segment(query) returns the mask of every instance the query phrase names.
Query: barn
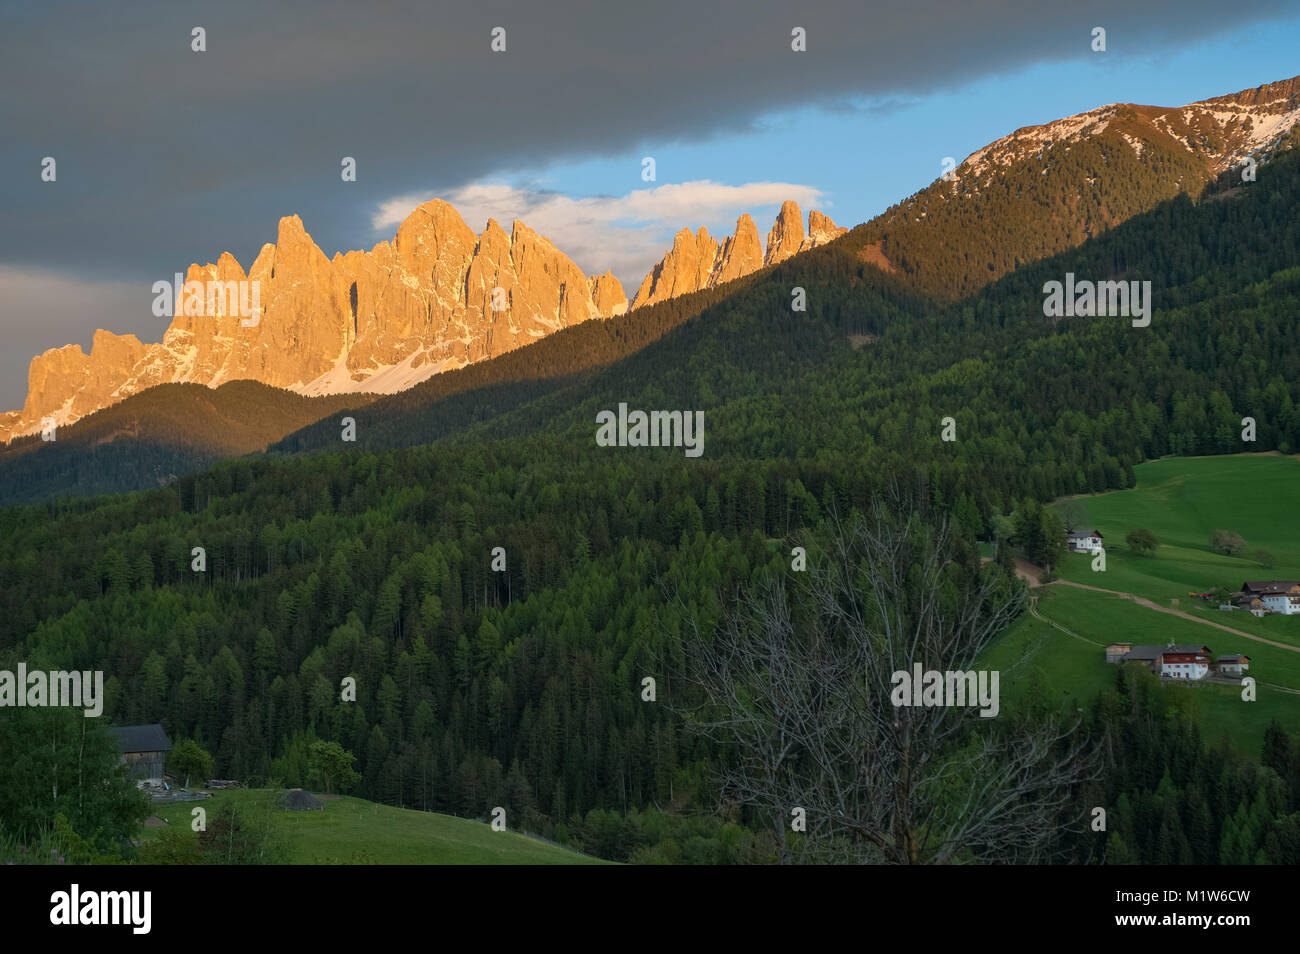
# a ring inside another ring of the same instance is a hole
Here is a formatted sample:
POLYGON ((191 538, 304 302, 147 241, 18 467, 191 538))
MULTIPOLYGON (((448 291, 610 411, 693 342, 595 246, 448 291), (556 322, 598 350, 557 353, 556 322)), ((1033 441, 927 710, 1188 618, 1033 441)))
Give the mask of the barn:
POLYGON ((1215 671, 1223 675, 1240 676, 1248 672, 1250 660, 1248 656, 1239 654, 1220 655, 1215 661, 1214 666, 1215 671))
POLYGON ((1132 644, 1128 642, 1119 642, 1106 645, 1106 663, 1115 663, 1123 661, 1131 652, 1133 648, 1132 644))
POLYGON ((139 782, 153 782, 160 785, 163 780, 166 755, 173 747, 161 724, 137 726, 114 727, 109 730, 117 739, 123 762, 128 765, 128 777, 139 782))

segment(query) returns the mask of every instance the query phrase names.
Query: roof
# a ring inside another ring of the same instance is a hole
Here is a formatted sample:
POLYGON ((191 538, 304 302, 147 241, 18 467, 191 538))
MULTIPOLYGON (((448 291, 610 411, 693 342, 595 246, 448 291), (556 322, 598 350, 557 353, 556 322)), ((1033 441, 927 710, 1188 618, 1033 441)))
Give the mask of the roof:
POLYGON ((1293 588, 1300 586, 1300 581, 1290 580, 1272 580, 1268 581, 1247 581, 1243 583, 1243 591, 1248 591, 1265 595, 1282 595, 1287 593, 1293 588))
POLYGON ((110 732, 117 738, 120 751, 124 753, 132 753, 162 751, 170 751, 173 747, 161 724, 148 725, 117 727, 110 728, 110 732))
POLYGON ((285 809, 297 811, 320 810, 324 808, 323 804, 308 792, 300 788, 288 790, 281 798, 279 804, 285 809))
POLYGON ((1166 654, 1181 655, 1193 655, 1208 654, 1209 646, 1186 644, 1171 646, 1136 646, 1126 655, 1125 660, 1142 661, 1153 661, 1160 658, 1166 654))
POLYGON ((1091 531, 1070 531, 1067 533, 1067 537, 1075 538, 1102 537, 1101 531, 1093 530, 1091 531))
POLYGON ((1217 657, 1215 662, 1235 662, 1249 659, 1249 657, 1242 654, 1225 654, 1217 657))

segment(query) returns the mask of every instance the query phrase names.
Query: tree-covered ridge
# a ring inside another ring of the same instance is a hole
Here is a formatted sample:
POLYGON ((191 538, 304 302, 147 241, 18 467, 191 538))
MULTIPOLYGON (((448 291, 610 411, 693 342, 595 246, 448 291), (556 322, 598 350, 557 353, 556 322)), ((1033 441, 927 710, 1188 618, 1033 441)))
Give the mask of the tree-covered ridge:
MULTIPOLYGON (((1071 249, 1181 195, 1200 200, 1218 178, 1198 153, 1138 120, 1137 107, 1122 106, 1103 132, 1074 141, 1045 142, 1037 152, 980 174, 959 166, 951 182, 940 179, 852 232, 853 240, 864 245, 877 244, 891 264, 928 291, 954 298, 965 297, 1018 268, 1071 249)), ((1224 176, 1210 193, 1242 183, 1239 171, 1224 176)), ((1297 142, 1293 129, 1288 148, 1297 142)))
POLYGON ((31 503, 63 496, 121 492, 163 484, 177 476, 207 467, 221 459, 265 449, 267 445, 319 418, 371 401, 371 395, 339 395, 308 397, 248 380, 239 380, 214 388, 192 383, 169 383, 150 388, 55 431, 54 440, 47 443, 40 435, 22 437, 0 447, 0 505, 31 503))
MULTIPOLYGON (((628 360, 654 346, 656 355, 677 354, 693 340, 681 334, 707 335, 734 315, 748 315, 760 300, 788 313, 791 285, 809 279, 828 291, 817 306, 824 311, 835 303, 838 307, 880 313, 866 328, 882 328, 886 316, 922 315, 932 299, 862 262, 853 246, 833 242, 800 255, 793 260, 710 289, 652 304, 616 318, 584 322, 490 361, 435 376, 428 381, 356 411, 356 444, 365 450, 410 446, 435 441, 555 395, 571 395, 626 369, 628 360)), ((333 450, 339 446, 339 428, 336 420, 321 420, 271 447, 271 451, 333 450)), ((785 329, 789 341, 813 360, 827 355, 818 336, 827 333, 814 320, 785 329)), ((762 353, 746 350, 746 360, 762 353)), ((825 343, 840 343, 833 335, 825 343)))
MULTIPOLYGON (((1115 689, 1098 697, 1089 714, 1087 732, 1104 741, 1105 769, 1102 779, 1080 792, 1081 806, 1107 806, 1105 833, 1090 831, 1069 836, 1076 861, 1111 864, 1207 865, 1295 864, 1300 858, 1300 736, 1290 738, 1275 721, 1265 732, 1263 757, 1258 763, 1241 759, 1224 747, 1206 747, 1197 728, 1195 693, 1163 684, 1142 666, 1118 667, 1115 689)), ((1041 695, 1027 705, 1029 711, 1046 709, 1041 695)))

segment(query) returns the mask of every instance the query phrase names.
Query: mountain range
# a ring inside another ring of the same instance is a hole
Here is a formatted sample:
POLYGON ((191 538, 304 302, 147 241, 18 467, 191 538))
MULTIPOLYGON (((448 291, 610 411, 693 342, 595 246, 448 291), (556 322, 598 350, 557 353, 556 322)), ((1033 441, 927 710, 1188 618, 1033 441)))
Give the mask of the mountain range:
MULTIPOLYGON (((214 295, 211 315, 178 293, 172 323, 158 344, 145 345, 135 336, 96 330, 89 355, 75 344, 50 350, 32 360, 24 408, 0 415, 0 437, 6 440, 39 431, 45 418, 62 427, 145 389, 166 383, 197 383, 212 387, 243 378, 309 396, 363 392, 392 394, 440 372, 496 357, 580 322, 623 314, 630 307, 620 283, 610 272, 589 277, 550 241, 516 220, 509 234, 492 218, 477 236, 449 203, 435 199, 418 206, 402 223, 393 240, 327 259, 295 215, 280 220, 276 242, 264 245, 247 272, 229 252, 212 264, 189 266, 183 285, 259 283, 247 315, 222 294, 214 295)), ((741 215, 735 234, 718 244, 701 227, 687 255, 684 229, 671 251, 648 274, 631 308, 723 284, 847 232, 818 211, 811 212, 805 237, 798 205, 787 201, 772 229, 765 254, 750 215, 741 215)))
MULTIPOLYGON (((212 388, 239 378, 306 395, 354 395, 323 411, 321 418, 346 404, 356 412, 363 447, 398 446, 430 440, 563 389, 738 295, 746 279, 766 269, 777 273, 814 252, 831 248, 839 283, 869 281, 883 298, 855 331, 878 336, 891 309, 906 300, 911 314, 962 298, 1031 263, 1068 251, 1182 195, 1197 201, 1233 197, 1251 180, 1243 176, 1243 159, 1262 167, 1300 119, 1300 78, 1172 109, 1117 103, 1039 126, 1024 127, 970 155, 948 175, 849 233, 815 210, 805 231, 799 206, 787 201, 769 232, 765 248, 751 217, 742 215, 733 234, 717 241, 705 229, 678 231, 671 249, 649 272, 629 302, 615 277, 586 275, 554 245, 518 221, 508 235, 493 220, 476 236, 449 204, 437 200, 421 205, 401 225, 394 240, 329 260, 314 244, 296 216, 282 219, 275 245, 266 245, 246 274, 228 253, 216 265, 191 266, 186 280, 261 280, 263 289, 258 325, 246 328, 237 314, 206 318, 177 314, 161 344, 145 346, 133 337, 98 331, 89 357, 77 345, 51 350, 33 361, 24 409, 0 417, 0 432, 10 439, 39 430, 42 417, 53 416, 62 426, 162 383, 201 383, 212 388), (493 289, 502 289, 509 307, 492 310, 493 289)), ((260 428, 255 438, 213 445, 206 459, 190 441, 185 458, 198 466, 262 441, 291 452, 338 444, 338 427, 303 422, 299 410, 271 415, 281 426, 260 428)), ((58 435, 73 444, 131 443, 138 434, 168 432, 139 416, 154 413, 158 402, 124 404, 114 426, 82 434, 73 426, 58 435)), ((70 468, 26 441, 0 457, 0 477, 16 478, 17 466, 29 491, 0 499, 34 499, 36 475, 70 468)), ((70 492, 150 486, 176 472, 175 459, 131 469, 134 482, 50 481, 70 492)), ((821 291, 835 299, 844 293, 834 282, 821 291)), ((790 280, 777 307, 788 311, 790 280)))

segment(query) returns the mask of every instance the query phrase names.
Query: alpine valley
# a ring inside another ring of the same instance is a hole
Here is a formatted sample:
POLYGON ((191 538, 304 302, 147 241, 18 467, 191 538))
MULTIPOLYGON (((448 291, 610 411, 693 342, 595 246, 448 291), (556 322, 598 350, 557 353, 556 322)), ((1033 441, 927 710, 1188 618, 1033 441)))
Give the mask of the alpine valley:
MULTIPOLYGON (((875 863, 1300 864, 1300 616, 1220 611, 1242 580, 1300 578, 1300 335, 1300 78, 1173 108, 1118 104, 1015 131, 972 154, 951 173, 850 231, 786 201, 764 240, 747 214, 729 237, 684 228, 630 297, 609 272, 592 277, 522 222, 475 233, 446 202, 421 204, 388 242, 328 259, 291 215, 246 271, 230 256, 188 270, 187 280, 261 281, 260 318, 175 316, 160 344, 99 332, 90 356, 71 345, 36 358, 25 408, 8 414, 0 486, 0 669, 21 657, 50 670, 105 670, 104 712, 116 725, 162 725, 207 776, 255 789, 335 784, 379 806, 335 799, 291 830, 320 837, 298 860, 410 860, 377 830, 440 815, 509 818, 509 828, 600 859, 656 865, 859 861, 875 863), (862 680, 914 666, 917 673, 992 673, 985 710, 886 705, 862 680), (1249 659, 1259 697, 1244 704, 1241 678, 1179 686, 1113 654, 1137 642, 1249 659), (1143 317, 1044 312, 1045 290, 1075 280, 1141 287, 1143 317), (681 441, 622 438, 627 408, 669 432, 679 413, 681 441), (1064 542, 1084 525, 1106 536, 1106 573, 1064 542), (942 659, 940 636, 963 625, 983 635, 968 659, 942 659), (982 794, 1039 769, 1050 773, 1052 799, 1028 784, 992 804, 982 794), (864 631, 868 650, 904 638, 910 654, 835 655, 864 631), (351 812, 375 820, 363 846, 338 839, 351 812), (41 417, 58 421, 57 441, 40 440, 41 417), (1110 828, 1088 827, 1095 806, 1107 806, 1110 828)), ((28 710, 0 723, 0 751, 73 746, 87 719, 28 710)), ((171 830, 132 842, 124 857, 163 864, 222 857, 220 840, 171 830)), ((0 766, 0 821, 38 817, 50 785, 15 761, 0 766)), ((503 832, 487 846, 444 836, 479 860, 519 860, 503 832)), ((65 794, 58 807, 93 848, 98 817, 65 794)), ((128 806, 101 825, 117 846, 140 832, 128 806)), ((80 762, 49 759, 61 781, 80 762)))
MULTIPOLYGON (((763 243, 750 216, 742 215, 733 234, 717 242, 705 228, 679 230, 671 249, 646 275, 630 302, 613 274, 587 275, 546 238, 516 220, 508 233, 492 219, 477 236, 450 205, 435 198, 412 211, 390 242, 326 258, 295 215, 281 219, 275 243, 264 245, 247 272, 228 252, 212 264, 189 266, 185 282, 259 282, 261 312, 252 326, 236 314, 186 315, 180 305, 160 343, 145 345, 134 336, 97 330, 89 355, 76 344, 54 349, 32 359, 25 406, 1 415, 0 501, 42 499, 52 492, 92 492, 152 486, 177 474, 177 461, 149 461, 159 445, 153 441, 113 455, 135 463, 80 468, 95 480, 72 477, 63 463, 30 456, 33 448, 60 459, 79 441, 96 448, 158 429, 135 411, 153 404, 123 406, 123 425, 83 439, 74 422, 164 383, 196 383, 212 388, 243 379, 302 395, 396 395, 370 411, 386 421, 391 408, 417 406, 490 382, 529 386, 630 353, 717 297, 691 298, 802 256, 848 232, 814 209, 805 230, 799 206, 786 201, 763 243), (31 446, 45 422, 56 424, 65 454, 31 446), (553 347, 513 354, 565 331, 553 347), (651 307, 683 299, 667 311, 651 307), (33 476, 61 473, 54 482, 33 476)), ((1265 163, 1300 118, 1300 79, 1295 78, 1173 109, 1119 104, 1016 131, 969 156, 954 172, 854 230, 843 251, 903 281, 912 294, 945 300, 970 294, 1020 265, 1064 251, 1180 194, 1199 202, 1217 182, 1230 180, 1244 162, 1265 163)), ((279 427, 271 413, 247 435, 205 448, 191 437, 183 466, 197 466, 286 437, 300 418, 279 427)), ((437 430, 410 433, 413 442, 437 437, 437 430)), ((344 403, 359 407, 373 399, 355 397, 344 403)))

